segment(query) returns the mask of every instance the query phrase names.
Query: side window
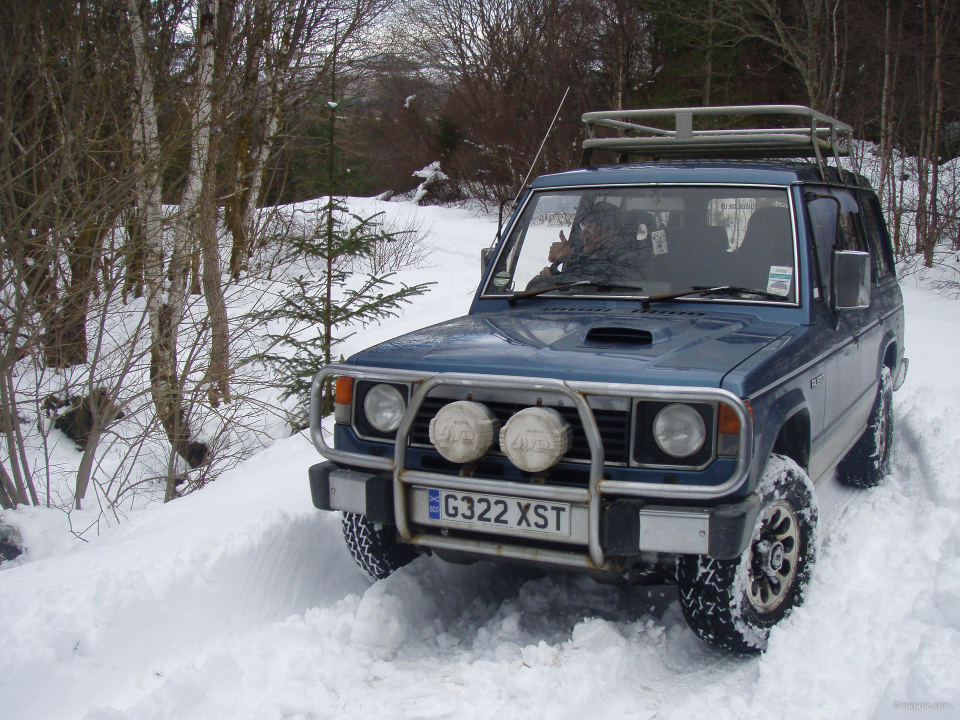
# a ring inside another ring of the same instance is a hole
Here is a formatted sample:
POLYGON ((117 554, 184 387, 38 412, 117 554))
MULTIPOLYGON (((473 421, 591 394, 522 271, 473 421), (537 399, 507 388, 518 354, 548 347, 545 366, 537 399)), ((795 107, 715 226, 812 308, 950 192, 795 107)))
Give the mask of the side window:
POLYGON ((820 279, 820 290, 823 301, 829 304, 831 261, 831 254, 836 242, 837 222, 837 203, 832 200, 824 198, 808 202, 807 206, 815 240, 818 270, 820 279))
POLYGON ((866 252, 868 251, 858 204, 852 194, 846 191, 835 190, 831 193, 840 200, 841 209, 840 224, 840 236, 837 249, 866 252))
POLYGON ((808 210, 813 229, 816 248, 818 265, 821 281, 821 292, 823 300, 829 304, 831 262, 833 249, 844 250, 867 251, 867 247, 857 202, 853 195, 847 191, 830 189, 830 194, 837 198, 836 202, 826 197, 808 202, 808 210), (838 221, 838 202, 840 213, 838 221))
POLYGON ((875 198, 862 193, 860 197, 864 210, 863 215, 865 223, 870 251, 873 257, 877 277, 881 278, 889 276, 893 270, 886 251, 885 234, 885 229, 879 204, 875 198))

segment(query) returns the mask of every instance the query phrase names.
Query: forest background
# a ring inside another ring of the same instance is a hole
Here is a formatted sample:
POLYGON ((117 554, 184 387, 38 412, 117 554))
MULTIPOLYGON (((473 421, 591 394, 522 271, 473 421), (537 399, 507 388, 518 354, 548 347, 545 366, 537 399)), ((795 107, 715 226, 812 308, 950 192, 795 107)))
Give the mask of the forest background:
POLYGON ((7 0, 0 13, 0 508, 28 504, 79 510, 91 486, 98 508, 89 527, 111 522, 140 501, 171 499, 202 486, 261 446, 276 424, 292 429, 303 423, 303 397, 278 392, 284 359, 310 352, 329 360, 351 326, 382 318, 424 287, 393 284, 392 272, 424 260, 424 229, 387 223, 378 214, 350 213, 344 196, 397 196, 421 203, 474 203, 493 213, 516 196, 558 107, 558 120, 535 163, 533 175, 575 167, 580 160, 581 114, 589 110, 756 103, 808 105, 853 125, 861 159, 872 166, 903 273, 917 265, 934 266, 960 249, 960 186, 952 175, 960 152, 960 7, 946 0, 798 0, 256 0, 103 0, 74 2, 7 0), (309 316, 295 317, 279 306, 298 295, 318 298, 309 316), (62 431, 77 443, 69 458, 56 441, 62 431))

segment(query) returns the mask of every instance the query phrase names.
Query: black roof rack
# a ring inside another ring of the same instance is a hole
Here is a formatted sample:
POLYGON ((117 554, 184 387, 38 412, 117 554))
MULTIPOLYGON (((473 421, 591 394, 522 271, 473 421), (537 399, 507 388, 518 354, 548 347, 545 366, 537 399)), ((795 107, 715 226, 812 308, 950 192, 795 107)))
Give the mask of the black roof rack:
POLYGON ((631 155, 640 155, 660 159, 741 159, 815 157, 823 180, 828 179, 824 155, 832 155, 842 176, 841 156, 849 156, 855 170, 859 175, 856 159, 850 154, 852 127, 808 107, 795 105, 746 105, 649 109, 588 112, 582 116, 586 129, 581 166, 589 166, 593 149, 617 152, 623 162, 631 155), (694 116, 797 116, 803 124, 796 127, 752 127, 732 129, 694 129, 694 116), (674 117, 675 129, 668 130, 638 123, 638 120, 674 117), (612 137, 596 137, 597 127, 615 129, 620 134, 612 137))

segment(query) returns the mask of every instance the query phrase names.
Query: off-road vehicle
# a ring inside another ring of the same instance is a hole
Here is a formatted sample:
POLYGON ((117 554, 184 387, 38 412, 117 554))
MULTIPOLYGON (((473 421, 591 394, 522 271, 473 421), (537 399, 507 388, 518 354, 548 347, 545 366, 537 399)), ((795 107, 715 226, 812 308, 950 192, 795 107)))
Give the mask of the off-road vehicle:
POLYGON ((742 653, 764 649, 770 628, 802 600, 816 561, 819 484, 833 480, 860 488, 877 485, 888 471, 893 422, 891 396, 905 378, 904 317, 892 251, 878 197, 866 179, 840 165, 852 142, 851 127, 803 106, 744 106, 585 113, 584 161, 579 169, 540 177, 529 186, 483 262, 482 278, 468 315, 387 341, 322 370, 313 383, 310 433, 325 462, 309 470, 313 503, 320 509, 342 511, 346 541, 361 568, 381 579, 425 551, 452 562, 492 560, 589 573, 601 581, 675 583, 688 624, 702 640, 742 653), (336 393, 332 446, 320 430, 323 393, 336 393), (615 164, 591 166, 594 151, 614 153, 615 164))

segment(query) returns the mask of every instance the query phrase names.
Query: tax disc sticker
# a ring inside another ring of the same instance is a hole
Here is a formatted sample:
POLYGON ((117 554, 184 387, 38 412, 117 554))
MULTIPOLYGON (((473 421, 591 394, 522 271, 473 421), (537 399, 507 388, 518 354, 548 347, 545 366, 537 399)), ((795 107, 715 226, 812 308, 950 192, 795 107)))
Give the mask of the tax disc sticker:
POLYGON ((637 240, 641 242, 646 241, 648 237, 649 233, 648 226, 644 223, 640 223, 637 230, 637 240))
POLYGON ((792 278, 793 268, 789 266, 771 266, 769 272, 768 278, 767 293, 785 296, 789 295, 792 278))
POLYGON ((651 237, 654 256, 655 255, 667 254, 668 250, 666 233, 663 229, 652 232, 651 237))

